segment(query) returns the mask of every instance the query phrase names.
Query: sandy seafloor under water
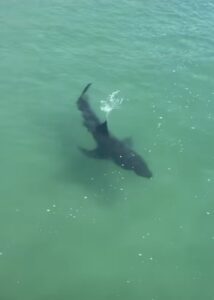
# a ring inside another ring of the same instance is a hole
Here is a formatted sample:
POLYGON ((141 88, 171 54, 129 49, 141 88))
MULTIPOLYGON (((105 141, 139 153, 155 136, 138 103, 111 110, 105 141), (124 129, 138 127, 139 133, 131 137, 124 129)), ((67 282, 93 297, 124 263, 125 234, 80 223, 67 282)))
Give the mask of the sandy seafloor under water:
POLYGON ((214 130, 214 2, 201 0, 179 1, 143 1, 139 0, 125 1, 84 0, 80 1, 50 0, 1 0, 0 5, 0 199, 0 300, 7 300, 99 300, 189 300, 214 299, 214 130), (114 91, 120 90, 120 97, 125 98, 119 110, 112 111, 108 118, 108 125, 111 132, 120 139, 132 136, 134 143, 134 149, 144 157, 155 176, 150 180, 139 177, 132 172, 122 170, 110 161, 89 159, 78 150, 78 145, 90 149, 94 148, 94 141, 82 124, 81 116, 76 106, 76 100, 82 89, 89 82, 93 82, 90 92, 92 106, 101 119, 105 120, 105 113, 100 110, 100 100, 105 99, 114 91))

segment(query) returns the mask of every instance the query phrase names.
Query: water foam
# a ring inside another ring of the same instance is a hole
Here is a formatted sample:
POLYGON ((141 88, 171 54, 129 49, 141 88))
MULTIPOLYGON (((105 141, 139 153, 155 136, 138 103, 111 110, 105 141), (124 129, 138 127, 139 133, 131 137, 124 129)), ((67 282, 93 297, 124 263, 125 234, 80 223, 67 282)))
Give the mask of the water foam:
POLYGON ((113 92, 106 98, 108 99, 102 100, 100 102, 100 109, 106 113, 106 117, 108 117, 108 116, 112 110, 117 109, 119 109, 124 99, 120 97, 118 97, 118 92, 119 94, 120 90, 117 90, 113 92))

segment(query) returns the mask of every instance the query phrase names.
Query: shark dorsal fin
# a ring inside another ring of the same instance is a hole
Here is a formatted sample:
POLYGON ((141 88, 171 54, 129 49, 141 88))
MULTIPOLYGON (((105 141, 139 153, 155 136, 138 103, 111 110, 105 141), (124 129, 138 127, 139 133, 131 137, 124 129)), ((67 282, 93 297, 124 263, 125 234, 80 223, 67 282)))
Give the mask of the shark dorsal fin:
POLYGON ((100 124, 96 127, 96 131, 103 135, 108 136, 109 134, 107 125, 107 121, 104 122, 100 124))

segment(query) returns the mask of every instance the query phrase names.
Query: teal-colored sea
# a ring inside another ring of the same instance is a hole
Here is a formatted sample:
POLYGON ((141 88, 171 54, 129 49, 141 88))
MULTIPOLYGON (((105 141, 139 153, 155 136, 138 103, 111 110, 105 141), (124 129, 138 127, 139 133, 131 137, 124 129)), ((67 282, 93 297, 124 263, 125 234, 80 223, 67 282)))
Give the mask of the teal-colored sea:
POLYGON ((214 300, 214 66, 214 4, 213 0, 165 1, 124 0, 120 1, 88 0, 73 1, 63 0, 1 0, 0 5, 0 300, 214 300), (153 174, 151 179, 140 177, 133 172, 121 169, 110 160, 93 159, 83 155, 78 147, 92 149, 96 146, 93 138, 84 126, 81 114, 75 102, 88 82, 93 83, 89 91, 90 103, 101 120, 105 121, 106 115, 100 108, 101 100, 106 100, 114 92, 119 90, 118 96, 124 99, 119 109, 112 110, 107 119, 109 131, 120 140, 131 137, 133 141, 133 147, 146 161, 153 174))

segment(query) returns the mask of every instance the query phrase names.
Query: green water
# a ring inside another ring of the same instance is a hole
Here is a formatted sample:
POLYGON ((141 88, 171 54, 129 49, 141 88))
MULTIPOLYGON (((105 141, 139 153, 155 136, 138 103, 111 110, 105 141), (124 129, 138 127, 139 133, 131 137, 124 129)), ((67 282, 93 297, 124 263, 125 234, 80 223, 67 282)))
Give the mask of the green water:
POLYGON ((0 5, 0 141, 0 300, 79 300, 92 299, 139 300, 189 300, 214 299, 214 206, 213 202, 214 162, 214 55, 214 4, 212 0, 168 1, 111 1, 19 0, 1 0, 0 5), (147 161, 154 175, 151 181, 138 177, 134 173, 121 170, 111 162, 94 160, 83 156, 77 149, 78 144, 89 149, 94 146, 93 140, 82 125, 81 117, 75 102, 82 89, 89 82, 94 82, 90 92, 93 107, 104 121, 105 115, 99 108, 101 99, 106 99, 114 90, 121 90, 120 95, 125 99, 120 110, 113 111, 108 119, 110 131, 119 138, 133 137, 134 147, 147 161))

